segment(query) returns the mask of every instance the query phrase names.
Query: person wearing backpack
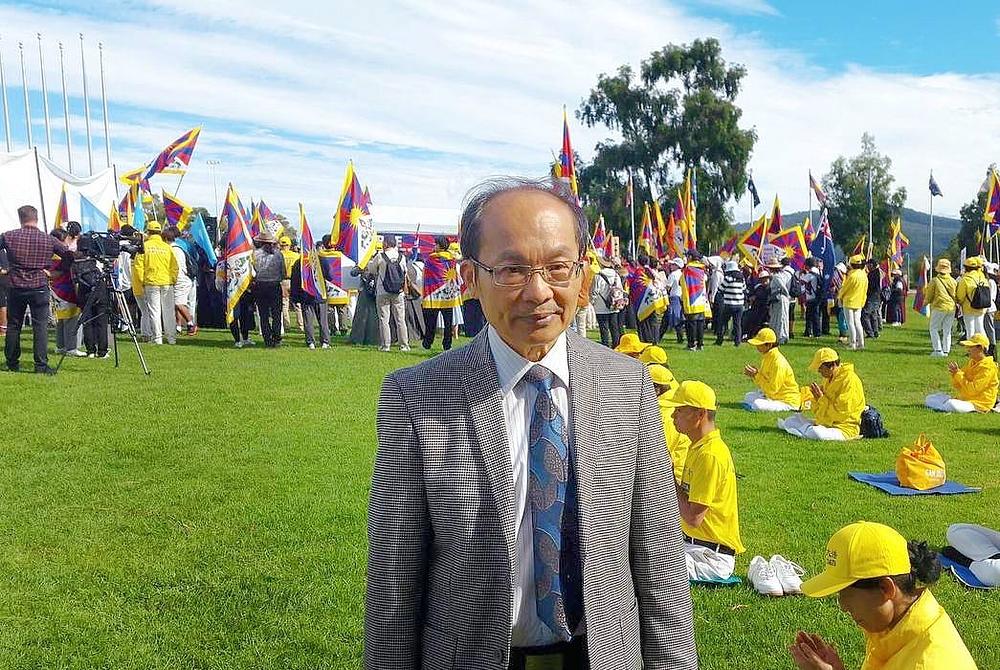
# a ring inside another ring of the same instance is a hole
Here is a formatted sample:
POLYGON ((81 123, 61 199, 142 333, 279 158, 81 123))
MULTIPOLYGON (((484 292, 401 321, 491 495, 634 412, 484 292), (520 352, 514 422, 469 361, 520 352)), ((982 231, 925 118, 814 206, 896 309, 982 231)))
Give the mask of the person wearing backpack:
POLYGON ((391 349, 390 316, 395 319, 396 335, 401 351, 410 351, 405 315, 406 259, 398 250, 395 236, 387 233, 383 238, 383 250, 373 258, 375 264, 374 273, 375 277, 376 303, 379 321, 380 351, 387 352, 391 349))
POLYGON ((803 393, 804 409, 808 406, 814 416, 810 419, 799 413, 778 421, 778 426, 793 436, 814 440, 837 441, 856 439, 861 437, 862 414, 867 406, 863 385, 852 364, 843 363, 835 349, 824 347, 816 351, 808 368, 821 376, 822 382, 809 384, 807 392, 803 393))
POLYGON ((621 278, 610 260, 600 257, 599 262, 602 268, 593 278, 590 291, 590 299, 595 311, 601 338, 602 344, 613 348, 618 347, 622 334, 618 313, 628 305, 621 278))
POLYGON ((990 299, 989 285, 982 271, 983 264, 981 256, 966 258, 963 268, 964 272, 958 280, 956 290, 956 301, 960 306, 965 327, 965 337, 970 338, 976 333, 986 334, 984 323, 984 315, 990 299))
POLYGON ((956 281, 951 275, 951 262, 945 258, 940 258, 935 265, 935 275, 928 283, 924 289, 924 303, 930 307, 929 329, 932 347, 931 357, 946 357, 951 353, 952 333, 955 317, 955 309, 956 281))

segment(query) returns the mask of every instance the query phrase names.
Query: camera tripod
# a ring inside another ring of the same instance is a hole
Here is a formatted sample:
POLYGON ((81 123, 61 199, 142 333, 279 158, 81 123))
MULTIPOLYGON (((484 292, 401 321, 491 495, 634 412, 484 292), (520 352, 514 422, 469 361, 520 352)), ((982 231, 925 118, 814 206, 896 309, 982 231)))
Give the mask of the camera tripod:
MULTIPOLYGON (((118 334, 120 326, 127 333, 136 350, 141 368, 146 375, 150 375, 151 371, 147 364, 140 346, 132 315, 124 291, 115 288, 109 272, 101 269, 98 280, 103 286, 92 286, 80 313, 91 315, 79 323, 74 337, 79 338, 79 331, 89 323, 105 315, 111 330, 111 343, 114 351, 115 369, 120 366, 118 343, 118 334), (106 303, 98 307, 91 313, 100 296, 100 288, 104 289, 109 299, 106 303)), ((54 370, 58 372, 67 355, 68 350, 63 352, 54 370)))

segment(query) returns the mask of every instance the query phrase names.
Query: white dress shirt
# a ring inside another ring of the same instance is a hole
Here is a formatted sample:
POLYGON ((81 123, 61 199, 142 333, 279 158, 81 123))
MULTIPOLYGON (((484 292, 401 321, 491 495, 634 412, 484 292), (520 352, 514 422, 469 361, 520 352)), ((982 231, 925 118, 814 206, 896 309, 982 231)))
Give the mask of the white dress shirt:
MULTIPOLYGON (((493 327, 488 326, 488 341, 497 369, 513 470, 515 517, 517 524, 515 541, 516 559, 512 576, 512 630, 511 643, 512 647, 539 646, 555 643, 560 639, 538 618, 534 577, 533 532, 531 509, 528 503, 529 459, 528 433, 537 392, 534 386, 527 382, 521 383, 524 374, 535 364, 525 359, 508 346, 493 327)), ((553 374, 552 397, 565 421, 570 426, 570 406, 568 392, 569 376, 566 337, 563 332, 548 352, 537 364, 544 366, 553 374)))

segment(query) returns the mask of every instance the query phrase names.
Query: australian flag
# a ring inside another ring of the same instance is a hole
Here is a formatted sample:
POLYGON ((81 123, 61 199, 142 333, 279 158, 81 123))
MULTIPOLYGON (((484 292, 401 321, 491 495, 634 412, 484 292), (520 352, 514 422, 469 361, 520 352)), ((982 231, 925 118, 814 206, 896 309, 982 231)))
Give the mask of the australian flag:
POLYGON ((929 180, 929 190, 932 196, 944 196, 939 186, 933 176, 931 172, 929 180))
POLYGON ((751 175, 748 179, 747 188, 752 197, 753 203, 753 208, 759 205, 761 201, 756 187, 751 175))
POLYGON ((809 249, 812 256, 823 261, 823 283, 824 293, 828 292, 836 261, 835 250, 830 228, 827 211, 825 207, 822 212, 816 236, 809 245, 809 249))

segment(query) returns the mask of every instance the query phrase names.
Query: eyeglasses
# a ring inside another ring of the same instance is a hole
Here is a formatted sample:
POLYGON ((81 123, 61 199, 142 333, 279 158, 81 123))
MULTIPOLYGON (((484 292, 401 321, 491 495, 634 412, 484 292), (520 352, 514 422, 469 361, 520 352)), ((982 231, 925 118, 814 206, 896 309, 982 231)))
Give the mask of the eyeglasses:
POLYGON ((478 267, 491 274, 494 285, 500 287, 519 287, 527 285, 534 274, 539 273, 547 284, 556 287, 566 287, 577 276, 584 265, 583 261, 557 261, 536 267, 525 265, 499 265, 492 267, 486 265, 474 258, 470 257, 470 261, 478 267))

